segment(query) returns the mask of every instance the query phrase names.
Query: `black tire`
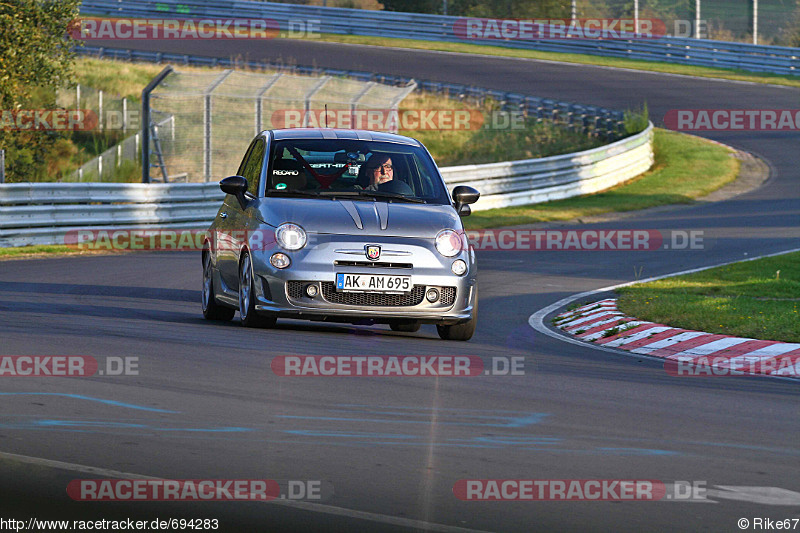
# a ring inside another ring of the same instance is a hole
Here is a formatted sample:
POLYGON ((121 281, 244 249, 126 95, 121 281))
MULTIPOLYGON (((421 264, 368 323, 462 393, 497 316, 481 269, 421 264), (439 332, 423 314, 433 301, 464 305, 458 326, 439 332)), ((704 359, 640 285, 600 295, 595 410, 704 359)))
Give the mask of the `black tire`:
POLYGON ((453 325, 437 325, 437 331, 441 339, 447 340, 468 341, 473 335, 475 331, 477 323, 478 305, 478 290, 476 284, 475 289, 475 301, 471 319, 465 323, 453 325))
POLYGON ((202 310, 204 318, 211 320, 229 321, 233 319, 236 310, 228 307, 221 306, 216 302, 213 284, 211 260, 209 252, 203 252, 203 283, 201 297, 202 310))
POLYGON ((411 332, 411 333, 419 331, 421 324, 419 321, 407 322, 398 322, 390 322, 390 327, 393 331, 404 332, 411 332))
POLYGON ((241 324, 246 327, 259 328, 266 328, 276 326, 277 318, 260 315, 255 308, 255 285, 250 256, 248 252, 244 252, 240 261, 239 276, 239 312, 241 320, 241 324))

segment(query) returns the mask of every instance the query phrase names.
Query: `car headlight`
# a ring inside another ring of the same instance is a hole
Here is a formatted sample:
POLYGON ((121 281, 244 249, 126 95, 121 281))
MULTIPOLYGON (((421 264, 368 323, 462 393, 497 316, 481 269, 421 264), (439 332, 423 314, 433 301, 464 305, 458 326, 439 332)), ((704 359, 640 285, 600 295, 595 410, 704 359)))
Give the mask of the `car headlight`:
POLYGON ((307 235, 303 228, 297 225, 289 223, 284 223, 277 227, 275 234, 277 243, 285 249, 291 251, 302 249, 307 244, 307 235))
POLYGON ((291 264, 290 258, 284 253, 279 252, 272 255, 270 259, 270 262, 275 268, 282 269, 288 268, 291 264))
POLYGON ((453 230, 447 229, 439 232, 435 239, 436 250, 445 257, 452 257, 460 253, 462 249, 462 240, 460 234, 453 230))

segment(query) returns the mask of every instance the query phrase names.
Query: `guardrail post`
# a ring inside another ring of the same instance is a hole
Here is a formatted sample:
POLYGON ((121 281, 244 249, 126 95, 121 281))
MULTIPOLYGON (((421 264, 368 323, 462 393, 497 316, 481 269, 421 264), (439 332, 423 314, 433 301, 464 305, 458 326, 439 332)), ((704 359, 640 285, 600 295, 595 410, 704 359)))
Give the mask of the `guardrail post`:
POLYGON ((167 65, 145 88, 142 92, 142 123, 141 127, 142 137, 142 183, 150 183, 150 124, 151 120, 150 109, 150 94, 173 70, 172 66, 167 65))
POLYGON ((758 44, 758 0, 753 0, 753 44, 756 45, 758 44))

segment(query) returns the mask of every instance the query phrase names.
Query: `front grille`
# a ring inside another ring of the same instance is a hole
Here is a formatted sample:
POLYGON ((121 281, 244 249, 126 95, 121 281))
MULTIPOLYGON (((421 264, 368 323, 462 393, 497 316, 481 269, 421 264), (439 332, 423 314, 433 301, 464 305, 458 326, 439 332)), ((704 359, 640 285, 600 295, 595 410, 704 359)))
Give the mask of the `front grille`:
POLYGON ((441 290, 440 302, 447 307, 452 306, 455 301, 456 289, 455 287, 442 287, 441 290))
MULTIPOLYGON (((325 300, 331 303, 354 306, 377 307, 406 307, 420 305, 424 300, 426 291, 428 287, 423 285, 415 285, 410 293, 404 294, 359 293, 349 292, 337 292, 333 282, 322 282, 322 295, 325 300)), ((288 281, 287 286, 287 293, 290 299, 296 300, 306 298, 305 287, 310 282, 296 281, 288 281)), ((436 287, 440 292, 440 300, 433 305, 440 305, 448 308, 454 304, 456 296, 456 287, 436 287)))
POLYGON ((299 281, 289 281, 287 285, 287 293, 290 298, 294 299, 298 299, 304 297, 304 293, 303 289, 305 284, 299 281))
POLYGON ((376 262, 352 261, 336 260, 334 263, 335 266, 343 266, 365 268, 382 268, 405 269, 410 269, 414 266, 410 263, 386 262, 376 262))
POLYGON ((333 282, 322 282, 322 294, 325 300, 333 303, 356 306, 393 307, 399 307, 414 306, 419 304, 423 301, 426 287, 422 285, 415 285, 410 293, 404 294, 357 293, 347 292, 337 292, 333 282))

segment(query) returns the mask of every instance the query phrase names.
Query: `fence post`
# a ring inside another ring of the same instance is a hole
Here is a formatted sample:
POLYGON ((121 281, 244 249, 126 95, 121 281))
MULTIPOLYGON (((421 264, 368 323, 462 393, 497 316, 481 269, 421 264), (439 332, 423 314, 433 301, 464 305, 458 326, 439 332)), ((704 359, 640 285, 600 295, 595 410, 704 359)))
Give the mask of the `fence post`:
POLYGON ((0 184, 5 183, 5 151, 4 149, 0 149, 0 184))
POLYGON ((282 73, 278 73, 273 75, 272 79, 261 88, 256 94, 256 99, 255 106, 256 110, 255 127, 255 136, 263 130, 263 99, 264 95, 283 75, 282 73))
POLYGON ((122 103, 122 126, 123 134, 125 134, 127 130, 127 98, 123 96, 122 103))
POLYGON ((172 66, 167 65, 145 88, 142 92, 142 123, 141 127, 142 137, 142 183, 150 183, 150 94, 173 70, 172 66))
POLYGON ((204 178, 206 182, 210 181, 212 170, 212 115, 212 101, 211 97, 213 92, 233 71, 229 69, 223 72, 212 84, 208 86, 204 92, 204 119, 203 136, 204 164, 204 178))
POLYGON ((103 91, 99 89, 98 94, 98 105, 99 109, 98 124, 99 129, 101 132, 104 128, 103 119, 103 91))
POLYGON ((308 127, 310 111, 310 102, 313 97, 331 78, 330 76, 326 76, 321 78, 319 82, 312 87, 304 97, 305 103, 304 105, 305 109, 305 115, 303 118, 303 127, 308 127))

